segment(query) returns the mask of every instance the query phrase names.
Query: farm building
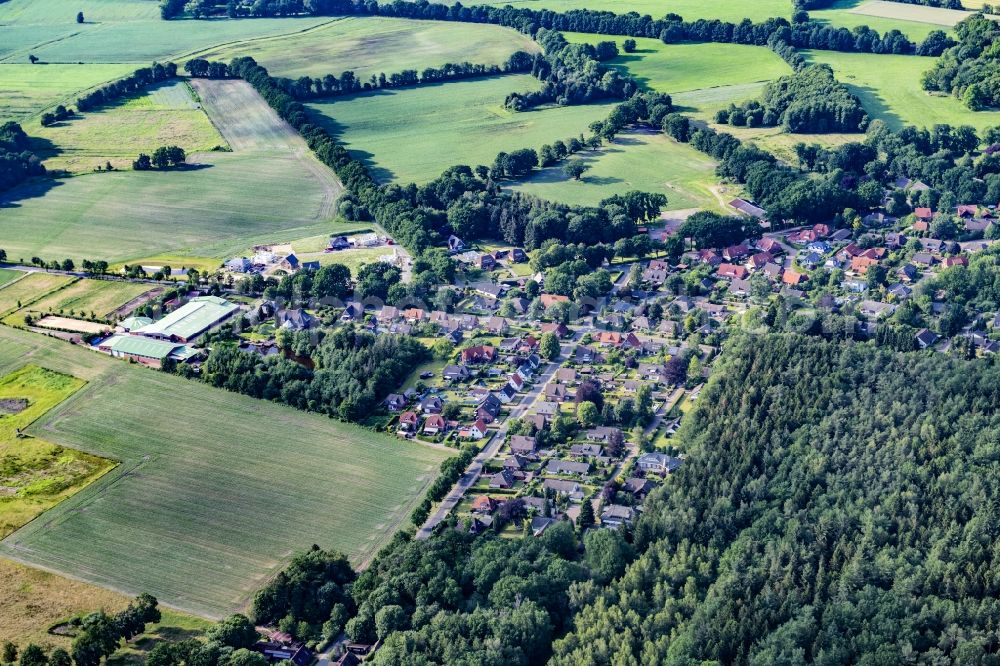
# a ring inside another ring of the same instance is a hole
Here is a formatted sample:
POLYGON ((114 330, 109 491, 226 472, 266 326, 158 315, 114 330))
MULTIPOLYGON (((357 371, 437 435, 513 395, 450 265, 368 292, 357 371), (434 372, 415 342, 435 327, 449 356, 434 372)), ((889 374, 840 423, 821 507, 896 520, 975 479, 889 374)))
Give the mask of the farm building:
POLYGON ((109 338, 100 344, 98 348, 117 358, 122 358, 153 367, 160 367, 164 359, 171 358, 178 361, 187 361, 198 353, 182 344, 149 339, 136 336, 117 335, 109 338))
POLYGON ((195 298, 156 322, 140 328, 135 332, 150 338, 175 342, 189 342, 234 315, 240 308, 236 305, 219 297, 209 296, 203 296, 195 298))

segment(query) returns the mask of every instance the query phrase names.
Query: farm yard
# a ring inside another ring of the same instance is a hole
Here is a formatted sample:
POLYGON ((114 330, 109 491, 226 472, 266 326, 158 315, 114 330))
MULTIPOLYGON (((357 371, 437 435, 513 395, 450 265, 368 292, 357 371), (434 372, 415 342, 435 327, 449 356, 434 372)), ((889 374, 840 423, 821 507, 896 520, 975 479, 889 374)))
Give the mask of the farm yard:
POLYGON ((966 124, 981 129, 1000 124, 1000 111, 973 112, 952 96, 928 93, 921 88, 921 75, 933 66, 934 59, 914 56, 863 54, 826 51, 803 51, 809 61, 826 63, 832 66, 835 76, 846 85, 859 97, 870 116, 884 121, 895 130, 907 124, 928 127, 942 122, 955 126, 966 124))
POLYGON ((539 80, 527 75, 508 75, 481 79, 429 85, 408 89, 375 91, 306 105, 316 114, 316 120, 339 138, 358 157, 367 162, 375 177, 384 182, 425 182, 437 177, 448 167, 458 164, 475 165, 492 163, 497 153, 512 147, 536 148, 556 138, 568 138, 586 131, 591 122, 604 119, 615 105, 607 103, 552 108, 516 113, 503 109, 503 101, 508 92, 538 90, 539 80))
POLYGON ((8 373, 27 362, 89 380, 88 385, 29 429, 30 433, 62 446, 120 461, 116 470, 1 542, 0 554, 131 594, 146 590, 168 604, 203 615, 218 616, 237 608, 296 551, 315 543, 344 551, 356 564, 365 561, 409 515, 447 453, 281 406, 231 393, 166 374, 138 368, 23 331, 0 329, 0 372, 8 373))
POLYGON ((300 237, 321 232, 333 215, 333 207, 341 187, 332 174, 310 153, 304 141, 274 114, 258 95, 243 81, 198 81, 196 88, 206 111, 234 151, 192 155, 187 168, 168 171, 122 171, 86 175, 62 180, 33 182, 9 192, 0 201, 4 217, 0 245, 13 257, 50 256, 128 261, 157 254, 188 255, 204 258, 224 257, 279 229, 300 237), (233 196, 234 192, 254 192, 254 197, 233 196))
POLYGON ((512 189, 556 201, 595 206, 601 200, 622 191, 637 190, 663 193, 668 197, 667 210, 685 209, 697 207, 721 209, 724 202, 718 200, 712 189, 717 182, 714 172, 716 162, 687 145, 678 143, 664 136, 634 132, 620 135, 615 141, 596 151, 585 151, 572 158, 581 160, 591 167, 580 181, 574 181, 566 175, 561 164, 544 169, 527 181, 515 185, 512 189))
POLYGON ((439 67, 447 63, 471 62, 479 64, 502 65, 511 54, 518 50, 534 53, 539 51, 537 44, 528 37, 512 29, 495 26, 436 21, 419 21, 382 17, 346 17, 294 34, 233 43, 197 54, 206 59, 228 61, 237 56, 250 55, 273 75, 291 77, 305 76, 320 77, 331 73, 339 77, 344 70, 351 70, 362 81, 380 73, 389 74, 409 69, 420 71, 428 67, 439 67))
POLYGON ((76 117, 49 127, 40 127, 31 134, 40 141, 40 147, 34 152, 44 159, 47 168, 67 170, 73 172, 88 172, 109 163, 117 169, 129 169, 140 151, 149 155, 157 146, 178 145, 188 153, 207 152, 226 143, 204 113, 188 82, 178 80, 158 84, 122 103, 76 117))
POLYGON ((103 458, 53 444, 39 438, 22 435, 23 430, 82 387, 84 382, 73 377, 29 365, 0 378, 0 459, 4 463, 0 467, 0 539, 78 491, 111 469, 115 463, 103 458))

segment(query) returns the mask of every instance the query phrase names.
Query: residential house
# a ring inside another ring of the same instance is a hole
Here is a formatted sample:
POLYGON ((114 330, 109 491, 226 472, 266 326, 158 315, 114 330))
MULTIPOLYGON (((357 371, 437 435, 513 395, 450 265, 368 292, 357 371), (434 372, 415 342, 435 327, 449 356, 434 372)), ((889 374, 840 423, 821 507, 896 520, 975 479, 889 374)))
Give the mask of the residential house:
POLYGON ((470 376, 468 368, 463 365, 449 365, 444 368, 442 375, 444 379, 452 381, 462 381, 467 380, 470 376))
POLYGON ((489 485, 491 489, 509 489, 514 486, 515 480, 513 473, 508 469, 503 469, 490 477, 490 483, 489 485))
POLYGON ((607 527, 619 527, 623 525, 630 525, 634 519, 635 515, 634 508, 627 506, 614 504, 610 504, 605 506, 601 514, 601 524, 607 527))
POLYGON ((494 361, 496 356, 496 350, 493 346, 487 345, 478 345, 461 350, 461 360, 463 364, 482 363, 489 363, 494 361))
POLYGON ((406 398, 402 395, 393 393, 388 395, 384 401, 386 408, 391 412, 398 412, 405 408, 407 404, 406 398))
POLYGON ((425 414, 440 414, 443 410, 444 403, 440 397, 436 395, 428 395, 421 401, 420 405, 421 411, 425 414))
POLYGON ((469 436, 474 439, 484 439, 488 433, 487 424, 482 419, 478 419, 469 429, 469 436))
POLYGON ((399 430, 406 432, 416 432, 420 423, 420 416, 414 411, 405 411, 400 414, 399 419, 399 430))
POLYGON ((488 424, 494 422, 499 416, 502 406, 501 400, 494 394, 490 392, 476 410, 476 417, 488 424))
POLYGON ((747 278, 749 273, 744 266, 727 263, 723 263, 718 266, 717 273, 718 277, 733 279, 743 279, 747 278))
POLYGON ((585 434, 586 439, 590 441, 598 441, 607 443, 614 437, 621 433, 621 430, 615 427, 603 426, 599 426, 586 431, 585 434))
POLYGON ((600 457, 603 453, 603 447, 596 444, 576 444, 571 446, 570 453, 573 455, 585 457, 600 457))
POLYGON ((919 331, 915 336, 915 339, 920 349, 925 349, 932 346, 938 339, 937 334, 925 328, 919 331))
POLYGON ((642 471, 666 474, 675 471, 682 463, 681 459, 657 452, 643 454, 638 458, 637 465, 642 471))
POLYGON ((571 330, 562 323, 546 323, 541 325, 540 330, 542 334, 547 333, 554 333, 559 338, 564 338, 571 334, 571 330))
POLYGON ((806 281, 807 276, 791 269, 783 271, 782 280, 783 283, 791 286, 796 286, 806 281))
POLYGON ((877 319, 890 315, 895 311, 896 306, 886 303, 869 300, 865 300, 860 303, 859 310, 864 316, 877 319))
POLYGON ((441 414, 430 414, 425 420, 423 430, 424 434, 432 435, 445 432, 447 429, 447 422, 441 414))
POLYGON ((554 479, 545 479, 543 483, 543 489, 546 491, 551 491, 558 494, 570 497, 571 499, 578 500, 583 499, 584 495, 579 483, 570 480, 554 479))
POLYGON ((517 395, 517 390, 508 383, 502 388, 496 394, 501 403, 507 404, 513 401, 517 395))
POLYGON ((589 473, 591 466, 589 462, 577 462, 564 460, 552 459, 547 462, 545 470, 548 474, 571 475, 583 476, 589 473))
POLYGON ((534 436, 518 435, 513 435, 510 439, 509 444, 510 450, 512 454, 524 456, 529 456, 534 455, 537 449, 537 441, 534 436))

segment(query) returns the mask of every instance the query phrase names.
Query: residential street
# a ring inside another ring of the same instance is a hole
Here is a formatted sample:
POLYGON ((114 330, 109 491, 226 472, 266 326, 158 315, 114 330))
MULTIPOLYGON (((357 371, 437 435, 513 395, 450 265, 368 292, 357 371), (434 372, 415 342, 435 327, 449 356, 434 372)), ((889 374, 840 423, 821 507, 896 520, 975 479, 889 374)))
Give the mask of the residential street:
POLYGON ((512 409, 502 425, 493 435, 490 441, 474 459, 466 471, 416 534, 417 539, 427 539, 460 501, 465 494, 479 479, 486 461, 494 458, 506 440, 508 427, 511 422, 527 414, 543 394, 544 388, 558 369, 562 361, 573 352, 578 340, 584 335, 584 330, 578 330, 571 339, 562 343, 560 358, 553 362, 548 363, 547 369, 535 379, 531 389, 526 393, 520 403, 512 409))

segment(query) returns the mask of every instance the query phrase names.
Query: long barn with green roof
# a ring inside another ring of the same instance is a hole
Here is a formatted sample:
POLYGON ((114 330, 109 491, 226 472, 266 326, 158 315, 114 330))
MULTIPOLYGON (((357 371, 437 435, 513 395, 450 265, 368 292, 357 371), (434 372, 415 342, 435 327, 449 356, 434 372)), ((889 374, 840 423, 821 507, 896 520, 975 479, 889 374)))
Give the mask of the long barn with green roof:
POLYGON ((190 342, 210 329, 222 323, 239 311, 239 306, 224 299, 213 296, 201 296, 192 299, 187 303, 157 321, 138 329, 133 332, 146 337, 174 342, 190 342))

